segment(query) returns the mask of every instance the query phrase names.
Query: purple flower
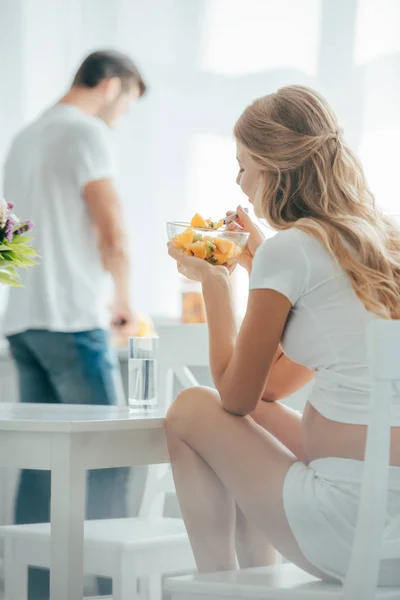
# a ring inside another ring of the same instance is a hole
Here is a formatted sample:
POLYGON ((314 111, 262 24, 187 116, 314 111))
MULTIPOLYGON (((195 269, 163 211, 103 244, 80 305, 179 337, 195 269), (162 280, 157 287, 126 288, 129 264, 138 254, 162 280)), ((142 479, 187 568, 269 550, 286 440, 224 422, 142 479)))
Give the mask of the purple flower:
POLYGON ((30 230, 34 227, 34 224, 29 218, 22 223, 20 227, 14 231, 15 236, 16 235, 20 235, 30 230))
POLYGON ((11 243, 13 238, 14 228, 15 222, 13 218, 9 217, 7 220, 5 228, 5 237, 9 243, 11 243))
POLYGON ((12 210, 14 208, 15 204, 12 202, 8 202, 7 204, 7 208, 8 210, 12 210))

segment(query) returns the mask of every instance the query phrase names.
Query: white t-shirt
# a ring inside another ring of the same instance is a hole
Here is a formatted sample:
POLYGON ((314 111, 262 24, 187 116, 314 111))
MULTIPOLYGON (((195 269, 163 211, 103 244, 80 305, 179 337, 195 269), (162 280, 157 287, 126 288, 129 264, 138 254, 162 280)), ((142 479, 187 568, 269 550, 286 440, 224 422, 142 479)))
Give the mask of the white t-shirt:
MULTIPOLYGON (((316 371, 314 387, 308 400, 326 418, 343 423, 368 424, 371 383, 368 370, 366 332, 368 322, 377 317, 367 311, 355 293, 348 277, 334 258, 314 237, 294 227, 279 233, 262 244, 255 255, 249 289, 273 289, 287 297, 292 305, 282 340, 282 348, 289 359, 316 371)), ((400 425, 400 412, 396 411, 393 423, 400 425)))
POLYGON ((4 196, 7 201, 15 203, 15 212, 22 218, 29 218, 36 224, 33 230, 34 244, 41 256, 39 265, 21 272, 24 288, 11 288, 4 318, 3 332, 7 335, 31 329, 44 329, 67 332, 82 331, 106 326, 105 291, 104 285, 107 280, 100 258, 95 230, 82 194, 87 182, 114 177, 114 163, 109 128, 99 119, 85 114, 75 107, 65 104, 58 104, 48 110, 16 137, 6 160, 4 171, 4 196))

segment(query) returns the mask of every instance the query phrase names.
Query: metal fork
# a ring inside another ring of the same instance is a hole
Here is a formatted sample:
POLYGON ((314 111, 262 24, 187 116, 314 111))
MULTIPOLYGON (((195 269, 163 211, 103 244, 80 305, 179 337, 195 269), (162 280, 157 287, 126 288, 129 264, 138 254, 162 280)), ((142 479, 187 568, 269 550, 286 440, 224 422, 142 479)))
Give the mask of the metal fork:
MULTIPOLYGON (((226 225, 230 223, 238 218, 238 214, 237 213, 233 213, 233 214, 226 216, 222 219, 218 221, 218 223, 223 222, 224 225, 226 225)), ((243 210, 247 213, 248 213, 248 209, 246 208, 243 210)))

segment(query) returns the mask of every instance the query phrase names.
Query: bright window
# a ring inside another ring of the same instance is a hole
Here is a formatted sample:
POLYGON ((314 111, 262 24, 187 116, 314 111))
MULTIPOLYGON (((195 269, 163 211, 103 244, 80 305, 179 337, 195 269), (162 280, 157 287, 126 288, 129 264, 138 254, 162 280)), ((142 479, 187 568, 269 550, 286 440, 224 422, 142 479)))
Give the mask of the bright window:
POLYGON ((192 139, 187 179, 188 183, 187 202, 187 216, 197 212, 203 212, 205 217, 212 217, 217 219, 225 215, 225 211, 247 201, 236 182, 238 170, 236 158, 236 147, 233 139, 212 135, 198 135, 192 139))
POLYGON ((200 49, 200 69, 226 75, 237 75, 277 69, 298 69, 311 76, 316 74, 318 61, 319 30, 320 22, 320 0, 225 0, 205 0, 202 33, 202 41, 200 49))
POLYGON ((396 54, 400 52, 400 4, 399 0, 359 0, 357 8, 357 16, 355 40, 355 60, 356 64, 364 64, 385 55, 396 54))
POLYGON ((400 152, 399 147, 400 127, 371 130, 364 133, 361 143, 359 153, 371 189, 375 196, 377 203, 393 215, 400 215, 400 194, 396 179, 396 174, 399 169, 400 152))

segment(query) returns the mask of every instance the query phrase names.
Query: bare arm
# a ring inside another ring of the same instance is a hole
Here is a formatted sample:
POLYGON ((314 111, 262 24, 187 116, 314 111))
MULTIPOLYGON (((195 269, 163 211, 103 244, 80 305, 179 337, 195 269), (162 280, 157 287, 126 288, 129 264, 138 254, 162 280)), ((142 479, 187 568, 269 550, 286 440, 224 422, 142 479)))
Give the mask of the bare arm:
POLYGON ((291 305, 289 300, 281 294, 271 289, 254 290, 250 291, 247 312, 240 332, 237 338, 228 274, 222 270, 216 271, 214 267, 214 272, 208 271, 209 275, 202 281, 210 336, 210 365, 215 384, 220 394, 223 406, 229 412, 239 415, 246 415, 253 411, 263 395, 270 370, 274 360, 291 305))
POLYGON ((178 261, 180 273, 201 281, 206 309, 209 333, 210 355, 210 367, 215 385, 220 395, 223 407, 229 412, 243 416, 253 412, 259 401, 263 398, 265 390, 272 389, 266 386, 272 367, 276 370, 272 380, 273 385, 282 378, 276 376, 281 373, 279 363, 282 357, 279 345, 291 307, 291 302, 285 295, 272 289, 252 289, 249 294, 247 311, 239 335, 237 332, 228 270, 223 267, 212 266, 204 261, 184 255, 169 243, 169 254, 178 261))
POLYGON ((92 219, 98 232, 98 240, 100 253, 105 270, 111 274, 115 289, 115 310, 114 319, 119 319, 125 321, 131 321, 133 316, 130 306, 130 263, 126 231, 123 223, 121 201, 112 179, 104 179, 90 182, 85 186, 83 195, 92 219))
POLYGON ((301 365, 290 360, 279 347, 275 356, 263 394, 262 399, 268 401, 277 401, 286 398, 303 387, 314 378, 315 372, 301 365))

